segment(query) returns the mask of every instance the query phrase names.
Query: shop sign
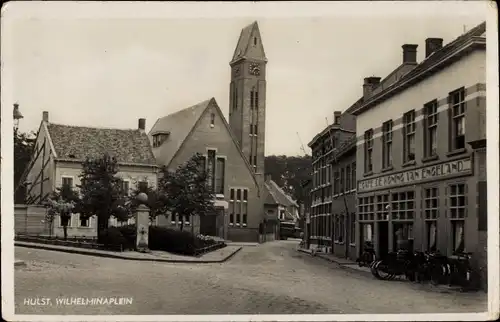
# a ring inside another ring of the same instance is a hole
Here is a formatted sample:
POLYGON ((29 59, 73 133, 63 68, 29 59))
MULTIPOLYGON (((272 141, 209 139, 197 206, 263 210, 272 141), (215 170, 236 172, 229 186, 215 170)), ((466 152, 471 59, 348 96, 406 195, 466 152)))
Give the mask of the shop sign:
POLYGON ((435 180, 462 175, 472 174, 472 160, 470 156, 469 157, 433 165, 387 175, 365 180, 358 181, 357 193, 371 190, 387 188, 395 186, 415 184, 435 180))

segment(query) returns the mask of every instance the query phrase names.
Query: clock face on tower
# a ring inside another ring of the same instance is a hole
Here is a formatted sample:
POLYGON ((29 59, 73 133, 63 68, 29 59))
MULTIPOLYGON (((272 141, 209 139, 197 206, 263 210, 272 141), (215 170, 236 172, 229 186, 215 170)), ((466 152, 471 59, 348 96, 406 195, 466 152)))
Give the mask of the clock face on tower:
POLYGON ((249 73, 252 75, 259 76, 260 74, 260 68, 258 64, 256 63, 250 63, 249 66, 249 73))

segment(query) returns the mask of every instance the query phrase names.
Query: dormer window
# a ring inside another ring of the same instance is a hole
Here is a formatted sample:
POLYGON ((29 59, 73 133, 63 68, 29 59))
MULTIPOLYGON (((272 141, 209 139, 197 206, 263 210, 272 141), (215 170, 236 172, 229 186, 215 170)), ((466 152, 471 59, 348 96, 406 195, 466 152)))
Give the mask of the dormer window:
POLYGON ((153 148, 155 148, 161 146, 162 144, 167 138, 170 133, 168 132, 157 132, 152 135, 153 141, 153 148))

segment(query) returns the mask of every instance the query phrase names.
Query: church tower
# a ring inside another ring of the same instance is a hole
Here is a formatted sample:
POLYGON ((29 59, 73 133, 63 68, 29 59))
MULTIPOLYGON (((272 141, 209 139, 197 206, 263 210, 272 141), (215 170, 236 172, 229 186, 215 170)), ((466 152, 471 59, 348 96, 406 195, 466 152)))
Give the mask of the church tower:
POLYGON ((264 178, 265 127, 266 103, 266 65, 267 61, 264 50, 262 40, 257 22, 253 23, 242 29, 239 40, 230 63, 231 69, 230 97, 229 102, 229 122, 231 129, 237 140, 243 152, 256 174, 258 182, 263 184, 264 178))

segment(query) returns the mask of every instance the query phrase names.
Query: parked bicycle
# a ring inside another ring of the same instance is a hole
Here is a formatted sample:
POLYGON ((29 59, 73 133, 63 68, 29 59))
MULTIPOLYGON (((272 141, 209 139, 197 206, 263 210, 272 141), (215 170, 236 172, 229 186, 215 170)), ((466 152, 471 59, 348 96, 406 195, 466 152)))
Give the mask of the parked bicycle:
POLYGON ((360 256, 356 261, 357 261, 359 267, 365 267, 363 266, 371 267, 374 262, 375 262, 376 258, 374 247, 372 242, 368 241, 364 243, 363 252, 360 256))
POLYGON ((454 259, 453 257, 450 262, 451 270, 450 274, 449 285, 456 285, 460 286, 462 291, 466 291, 474 289, 477 287, 477 279, 474 273, 470 264, 470 261, 472 253, 466 252, 453 252, 454 259))
POLYGON ((385 258, 381 260, 377 260, 372 266, 372 274, 377 278, 383 280, 392 280, 398 276, 404 275, 409 281, 414 281, 417 270, 417 256, 412 252, 405 250, 398 250, 400 251, 388 253, 385 258))

